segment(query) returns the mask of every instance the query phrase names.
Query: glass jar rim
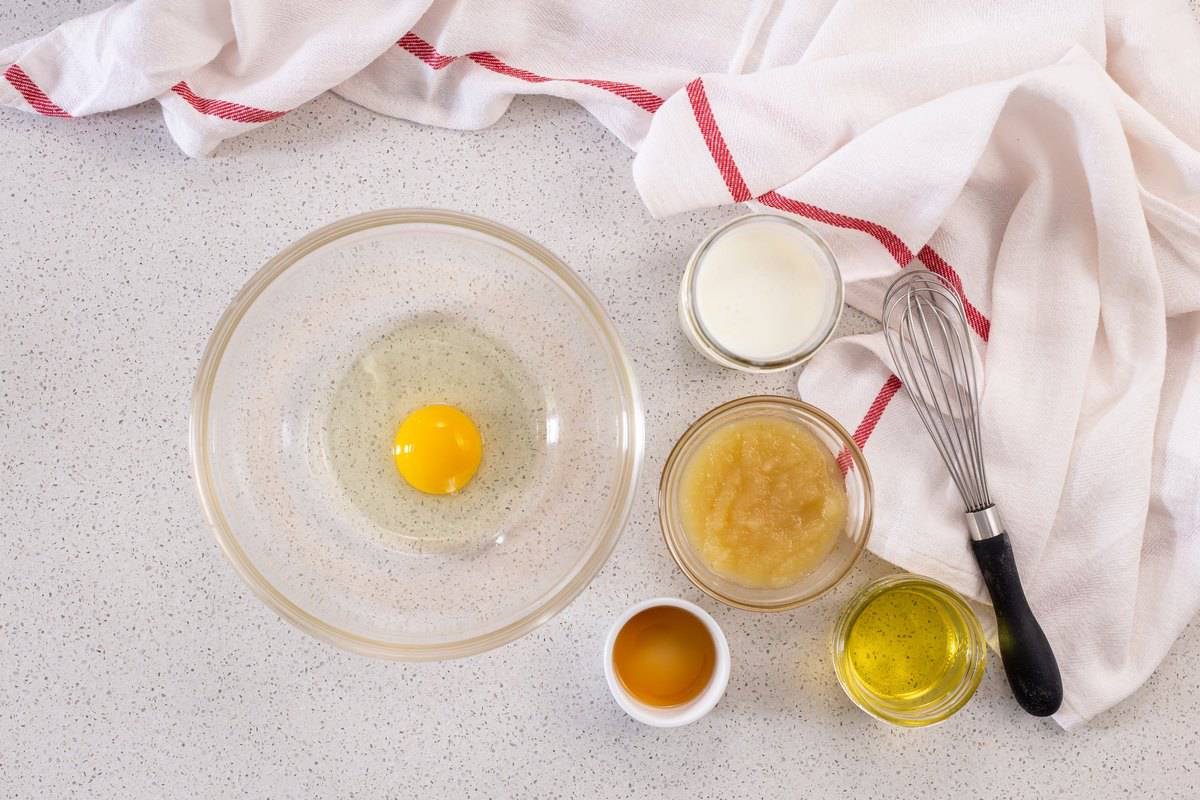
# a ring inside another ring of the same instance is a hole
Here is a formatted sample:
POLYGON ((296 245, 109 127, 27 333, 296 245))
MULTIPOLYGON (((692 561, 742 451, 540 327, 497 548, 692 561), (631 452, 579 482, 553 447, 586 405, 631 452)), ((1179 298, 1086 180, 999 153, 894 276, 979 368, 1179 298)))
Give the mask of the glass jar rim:
POLYGON ((935 579, 913 573, 903 572, 877 578, 859 589, 840 611, 830 634, 830 646, 835 674, 844 693, 855 705, 874 718, 899 727, 927 727, 944 722, 964 707, 973 696, 981 682, 986 668, 987 643, 981 625, 966 599, 950 586, 935 579), (911 716, 899 714, 856 697, 850 690, 842 656, 850 628, 867 605, 886 590, 905 585, 918 586, 935 591, 957 612, 967 633, 970 662, 959 685, 940 703, 911 716))
POLYGON ((682 281, 680 295, 680 315, 691 339, 707 357, 723 365, 749 372, 770 372, 784 370, 800 365, 814 356, 832 337, 840 320, 844 306, 844 281, 836 258, 824 239, 812 228, 790 217, 775 213, 755 212, 740 216, 726 222, 710 232, 700 243, 689 258, 682 281), (698 312, 697 283, 701 263, 717 241, 734 229, 759 221, 783 224, 804 235, 823 256, 822 264, 831 274, 834 284, 834 311, 818 337, 793 351, 770 360, 755 360, 738 354, 728 349, 709 333, 698 312))

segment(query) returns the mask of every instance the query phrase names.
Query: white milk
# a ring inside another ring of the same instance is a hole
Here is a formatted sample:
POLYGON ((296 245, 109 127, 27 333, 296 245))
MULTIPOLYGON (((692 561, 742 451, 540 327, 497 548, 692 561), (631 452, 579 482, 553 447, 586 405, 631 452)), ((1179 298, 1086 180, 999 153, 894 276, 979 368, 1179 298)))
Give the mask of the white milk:
POLYGON ((838 314, 838 279, 835 267, 814 239, 784 219, 762 216, 737 224, 718 236, 696 265, 693 279, 695 314, 708 337, 729 352, 747 361, 766 362, 781 360, 819 345, 838 314))

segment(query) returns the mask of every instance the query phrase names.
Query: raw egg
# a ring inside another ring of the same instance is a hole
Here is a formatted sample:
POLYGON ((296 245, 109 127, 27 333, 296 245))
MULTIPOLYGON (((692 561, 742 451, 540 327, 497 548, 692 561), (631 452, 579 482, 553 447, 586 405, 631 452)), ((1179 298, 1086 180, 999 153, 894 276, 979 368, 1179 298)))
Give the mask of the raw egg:
POLYGON ((450 405, 434 404, 419 408, 407 416, 397 431, 393 452, 397 468, 407 483, 421 492, 440 495, 457 492, 468 484, 478 469, 482 455, 482 438, 474 422, 462 411, 450 405))

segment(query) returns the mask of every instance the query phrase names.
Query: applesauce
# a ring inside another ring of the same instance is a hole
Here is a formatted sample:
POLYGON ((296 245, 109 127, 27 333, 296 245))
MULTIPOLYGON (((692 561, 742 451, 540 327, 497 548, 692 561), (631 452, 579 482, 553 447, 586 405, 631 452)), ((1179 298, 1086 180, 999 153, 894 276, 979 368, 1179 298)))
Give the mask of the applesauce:
POLYGON ((794 583, 817 566, 831 552, 847 521, 848 501, 844 478, 831 451, 807 428, 787 419, 763 416, 732 420, 709 435, 698 447, 682 472, 679 489, 679 508, 684 529, 693 547, 708 568, 729 580, 749 588, 780 588, 794 583))

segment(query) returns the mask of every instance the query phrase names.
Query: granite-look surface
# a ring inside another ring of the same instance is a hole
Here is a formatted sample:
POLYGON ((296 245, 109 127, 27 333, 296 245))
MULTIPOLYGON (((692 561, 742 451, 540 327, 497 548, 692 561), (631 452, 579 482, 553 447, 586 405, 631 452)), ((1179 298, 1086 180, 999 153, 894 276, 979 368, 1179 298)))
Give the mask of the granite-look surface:
MULTIPOLYGON (((791 393, 794 375, 752 377, 713 367, 692 351, 677 328, 673 301, 687 254, 707 229, 738 212, 730 208, 655 222, 632 190, 629 153, 578 107, 552 100, 520 100, 496 128, 475 134, 435 130, 377 116, 328 95, 269 126, 228 143, 210 160, 188 160, 171 143, 154 104, 85 121, 51 120, 0 111, 0 747, 0 797, 568 797, 741 798, 786 797, 1194 797, 1200 782, 1197 672, 1200 632, 1191 626, 1141 692, 1075 734, 1023 715, 1012 700, 995 656, 977 696, 960 715, 934 730, 900 731, 876 723, 850 704, 835 682, 825 645, 834 614, 856 588, 889 568, 871 557, 832 595, 794 613, 754 615, 719 606, 694 590, 669 558, 658 530, 653 497, 659 471, 672 442, 698 414, 724 400, 754 392, 791 393), (647 462, 633 518, 607 567, 567 610, 528 637, 481 656, 452 663, 408 664, 367 660, 324 645, 277 618, 238 580, 203 521, 192 487, 186 441, 192 382, 203 346, 220 313, 246 279, 283 246, 319 225, 368 209, 413 205, 448 207, 491 217, 539 239, 581 273, 610 311, 638 369, 647 406, 647 462), (734 655, 729 692, 711 716, 685 729, 656 731, 627 719, 607 695, 599 655, 608 622, 632 602, 659 594, 699 601, 724 626, 734 655)), ((106 2, 0 8, 0 41, 10 42, 106 2)), ((848 314, 842 332, 869 329, 863 317, 848 314)))

